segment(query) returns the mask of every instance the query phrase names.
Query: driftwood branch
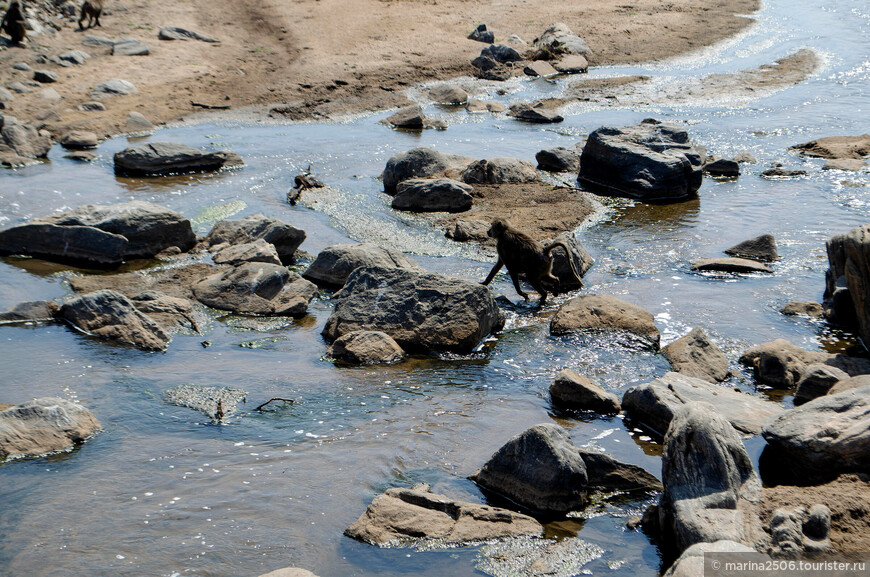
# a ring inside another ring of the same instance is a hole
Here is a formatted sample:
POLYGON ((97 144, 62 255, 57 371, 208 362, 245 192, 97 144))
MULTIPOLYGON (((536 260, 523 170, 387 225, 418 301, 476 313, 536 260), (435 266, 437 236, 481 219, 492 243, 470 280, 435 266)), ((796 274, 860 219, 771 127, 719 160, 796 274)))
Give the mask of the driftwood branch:
POLYGON ((258 411, 262 411, 263 408, 274 401, 280 401, 286 404, 293 404, 296 402, 292 399, 286 398, 280 398, 276 397, 268 400, 260 405, 253 410, 258 411))

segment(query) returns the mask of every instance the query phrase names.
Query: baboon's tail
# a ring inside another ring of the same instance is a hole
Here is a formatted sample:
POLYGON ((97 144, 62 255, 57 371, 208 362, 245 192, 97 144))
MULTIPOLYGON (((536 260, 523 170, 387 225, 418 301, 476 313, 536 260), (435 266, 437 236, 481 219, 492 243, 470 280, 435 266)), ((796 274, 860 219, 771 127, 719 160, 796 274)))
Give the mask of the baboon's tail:
POLYGON ((552 258, 551 251, 558 247, 562 248, 566 253, 568 263, 572 273, 577 281, 578 281, 581 287, 586 286, 574 265, 570 248, 562 241, 556 241, 545 247, 544 252, 548 257, 552 258))

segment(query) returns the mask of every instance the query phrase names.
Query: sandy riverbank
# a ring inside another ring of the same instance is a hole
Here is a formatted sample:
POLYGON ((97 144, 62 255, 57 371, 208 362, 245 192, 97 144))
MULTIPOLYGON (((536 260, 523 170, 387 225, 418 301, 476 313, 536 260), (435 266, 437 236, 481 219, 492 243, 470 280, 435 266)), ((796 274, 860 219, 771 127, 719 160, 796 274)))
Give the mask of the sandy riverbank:
POLYGON ((39 97, 41 86, 6 103, 7 113, 24 121, 40 118, 56 138, 71 128, 88 129, 103 137, 122 132, 129 112, 138 111, 155 123, 171 122, 202 110, 190 102, 267 109, 275 102, 291 106, 294 118, 318 118, 398 106, 406 102, 402 89, 417 83, 469 74, 471 61, 485 45, 465 38, 478 23, 486 23, 499 42, 515 34, 529 42, 554 22, 564 22, 588 42, 593 51, 592 65, 650 61, 695 50, 735 34, 752 22, 745 16, 758 8, 757 0, 703 0, 699 2, 640 0, 624 3, 594 0, 580 4, 563 0, 512 0, 497 3, 462 0, 298 0, 278 2, 242 3, 225 0, 193 0, 181 3, 158 0, 117 0, 109 3, 100 28, 81 33, 75 22, 56 17, 60 30, 55 34, 30 35, 26 45, 0 51, 0 85, 31 80, 34 72, 14 70, 13 65, 19 62, 58 73, 58 82, 50 85, 62 98, 55 103, 39 97), (95 85, 117 77, 131 82, 138 88, 137 94, 105 98, 106 111, 88 112, 77 110, 95 85), (144 42, 151 49, 148 56, 112 56, 110 47, 88 47, 81 45, 86 33, 111 38, 132 37, 144 42), (219 39, 220 43, 157 40, 158 31, 162 26, 180 26, 219 39), (49 57, 70 50, 84 50, 93 57, 82 65, 63 68, 51 62, 38 64, 39 55, 49 57))

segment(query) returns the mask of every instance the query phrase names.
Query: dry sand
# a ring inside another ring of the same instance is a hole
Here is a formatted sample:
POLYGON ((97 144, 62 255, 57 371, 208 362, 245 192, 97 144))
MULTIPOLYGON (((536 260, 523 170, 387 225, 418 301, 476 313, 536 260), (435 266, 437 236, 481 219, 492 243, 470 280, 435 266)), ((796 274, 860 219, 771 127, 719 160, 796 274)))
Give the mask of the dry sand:
POLYGON ((468 0, 292 0, 252 2, 221 0, 190 0, 182 3, 162 0, 109 0, 100 28, 81 33, 74 22, 57 18, 62 29, 55 35, 32 35, 24 48, 12 47, 0 52, 0 84, 30 80, 33 74, 11 68, 18 61, 57 72, 59 81, 51 85, 63 100, 53 104, 38 97, 39 87, 33 93, 16 95, 5 111, 21 120, 41 119, 56 138, 70 128, 90 129, 102 137, 122 132, 129 111, 139 111, 155 123, 172 122, 200 110, 190 102, 265 109, 280 102, 293 111, 292 119, 316 118, 395 107, 406 102, 403 89, 418 82, 470 74, 470 62, 485 45, 465 38, 477 24, 486 23, 500 42, 514 33, 529 42, 551 24, 561 21, 586 40, 594 52, 592 65, 650 61, 695 50, 737 33, 752 21, 745 16, 758 8, 758 0, 705 0, 695 1, 625 0, 621 3, 603 1, 539 0, 472 1, 468 0), (114 78, 126 79, 138 87, 138 94, 107 98, 105 112, 85 112, 76 110, 96 84, 114 78), (146 56, 112 56, 109 48, 84 47, 81 40, 89 33, 111 38, 133 37, 147 44, 152 52, 146 56), (160 41, 156 34, 162 26, 181 26, 221 40, 218 45, 195 41, 160 41), (36 64, 36 55, 53 56, 72 49, 84 50, 93 56, 84 65, 62 68, 52 63, 36 64))

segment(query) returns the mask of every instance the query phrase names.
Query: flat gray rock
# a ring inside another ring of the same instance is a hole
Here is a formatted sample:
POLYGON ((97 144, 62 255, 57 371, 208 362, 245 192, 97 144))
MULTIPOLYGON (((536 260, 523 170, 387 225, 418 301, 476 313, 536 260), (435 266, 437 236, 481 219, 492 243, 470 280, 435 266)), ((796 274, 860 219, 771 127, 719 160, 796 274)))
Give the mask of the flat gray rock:
POLYGON ((587 60, 583 55, 577 54, 566 54, 553 61, 553 67, 559 72, 565 74, 574 74, 587 72, 589 65, 587 60))
POLYGON ((131 176, 157 176, 182 173, 216 171, 226 168, 238 167, 244 164, 238 155, 230 151, 206 152, 179 143, 165 142, 152 142, 147 144, 130 147, 116 153, 113 158, 116 174, 131 176))
POLYGON ((523 71, 526 75, 536 77, 546 77, 555 75, 560 72, 547 61, 539 60, 541 61, 533 61, 526 66, 523 71))
POLYGON ((552 123, 561 123, 565 118, 551 110, 528 103, 517 103, 510 106, 508 115, 518 120, 531 123, 545 124, 552 123))
POLYGON ((86 131, 72 131, 65 134, 61 137, 60 143, 65 149, 77 150, 92 149, 97 147, 99 143, 98 137, 95 133, 86 131))
POLYGON ((81 104, 78 108, 84 111, 105 111, 106 107, 104 103, 98 102, 86 102, 81 104))
POLYGON ((446 231, 445 236, 459 242, 473 241, 484 242, 489 238, 487 232, 491 226, 490 222, 480 220, 468 219, 460 219, 455 222, 452 229, 446 231))
POLYGON ((635 386, 626 391, 622 400, 622 408, 630 416, 658 434, 664 435, 671 423, 675 414, 683 405, 698 401, 706 402, 714 406, 717 414, 721 415, 737 430, 745 434, 758 435, 766 424, 784 411, 779 405, 748 394, 735 391, 730 388, 670 371, 662 377, 645 384, 635 386))
POLYGON ((10 459, 38 456, 61 451, 67 451, 82 443, 101 429, 101 425, 88 409, 81 405, 64 399, 47 397, 37 399, 0 411, 0 462, 10 459))
POLYGON ((139 311, 129 299, 121 294, 110 290, 102 290, 95 292, 76 296, 61 307, 59 316, 86 334, 151 351, 162 351, 167 348, 170 340, 169 334, 151 318, 139 311))
POLYGON ((147 45, 138 40, 129 38, 125 38, 114 43, 112 47, 112 54, 120 56, 134 56, 149 55, 150 51, 147 45))
POLYGON ((719 540, 712 543, 698 543, 687 548, 662 577, 697 577, 703 575, 705 570, 705 553, 756 553, 755 548, 733 541, 719 540))
POLYGON ((531 517, 500 508, 453 500, 443 495, 431 493, 426 486, 412 489, 392 488, 375 498, 360 518, 345 530, 345 535, 367 543, 383 546, 392 545, 396 546, 420 544, 426 541, 436 541, 443 545, 463 545, 520 536, 539 536, 543 534, 543 526, 531 517))
POLYGON ((277 265, 282 264, 274 246, 263 239, 258 239, 252 242, 226 246, 222 248, 214 254, 213 261, 217 264, 222 264, 237 265, 248 262, 262 262, 277 265))
POLYGON ((15 96, 8 90, 4 88, 0 87, 0 102, 6 103, 14 100, 15 96))
POLYGON ((562 335, 583 331, 624 332, 638 338, 646 345, 658 349, 660 338, 660 334, 656 326, 652 314, 638 306, 609 295, 584 295, 573 299, 564 304, 551 319, 550 330, 551 335, 562 335))
POLYGON ((58 56, 60 60, 76 65, 80 65, 84 64, 87 60, 91 58, 88 53, 80 50, 71 50, 63 53, 58 56))
POLYGON ((545 149, 538 152, 535 157, 538 164, 537 169, 553 172, 575 172, 579 170, 580 164, 580 155, 577 150, 560 147, 550 149, 545 149))
POLYGON ((790 147, 791 150, 797 150, 801 156, 831 159, 862 159, 870 154, 870 133, 857 136, 836 136, 820 138, 809 142, 790 147))
POLYGON ((101 47, 99 46, 107 47, 111 47, 115 44, 115 40, 99 36, 93 35, 86 35, 82 41, 82 44, 86 46, 101 47))
POLYGON ((771 268, 760 262, 743 258, 728 257, 726 258, 710 258, 698 260, 691 265, 691 270, 701 272, 718 272, 744 274, 753 273, 765 273, 770 274, 774 272, 771 268))
POLYGON ((349 332, 365 329, 382 331, 390 335, 403 349, 411 351, 452 351, 469 354, 486 336, 503 327, 504 317, 488 289, 480 284, 429 273, 420 273, 403 269, 366 267, 354 270, 348 278, 342 290, 333 297, 336 305, 322 332, 323 337, 331 341, 349 332))
POLYGON ((328 286, 343 286, 352 272, 356 269, 362 267, 397 268, 417 272, 425 272, 423 268, 411 258, 396 250, 366 243, 360 244, 350 244, 334 245, 326 248, 318 254, 316 258, 302 274, 303 277, 316 283, 328 286))
POLYGON ((560 426, 553 424, 542 424, 535 426, 512 438, 493 455, 482 468, 473 474, 469 478, 485 489, 495 492, 529 509, 547 514, 563 514, 583 508, 587 501, 587 489, 588 479, 586 465, 566 431, 560 426))
POLYGON ((218 43, 221 41, 219 40, 181 27, 173 26, 167 26, 160 29, 158 33, 158 38, 161 40, 196 40, 208 43, 218 43))
POLYGON ((100 84, 93 88, 89 93, 90 98, 102 98, 121 95, 137 94, 138 90, 132 83, 122 79, 113 79, 100 84))
POLYGON ((230 416, 236 411, 238 404, 244 402, 248 393, 244 390, 227 387, 216 387, 187 384, 181 384, 168 389, 164 394, 164 398, 168 403, 193 409, 198 411, 215 420, 230 416))
POLYGON ((396 112, 388 117, 382 120, 381 123, 397 128, 413 130, 422 130, 425 126, 427 118, 419 104, 415 104, 400 109, 396 112))

